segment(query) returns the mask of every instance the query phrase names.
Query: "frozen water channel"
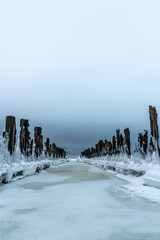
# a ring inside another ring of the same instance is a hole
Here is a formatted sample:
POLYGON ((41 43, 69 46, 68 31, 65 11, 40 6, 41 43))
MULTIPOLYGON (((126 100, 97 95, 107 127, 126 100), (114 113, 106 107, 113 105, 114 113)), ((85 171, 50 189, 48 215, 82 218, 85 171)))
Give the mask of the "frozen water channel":
POLYGON ((94 171, 93 167, 90 167, 81 163, 71 162, 56 168, 52 168, 30 177, 0 187, 0 240, 92 240, 156 240, 160 239, 160 205, 134 197, 122 191, 121 188, 125 182, 113 176, 102 171, 94 171))

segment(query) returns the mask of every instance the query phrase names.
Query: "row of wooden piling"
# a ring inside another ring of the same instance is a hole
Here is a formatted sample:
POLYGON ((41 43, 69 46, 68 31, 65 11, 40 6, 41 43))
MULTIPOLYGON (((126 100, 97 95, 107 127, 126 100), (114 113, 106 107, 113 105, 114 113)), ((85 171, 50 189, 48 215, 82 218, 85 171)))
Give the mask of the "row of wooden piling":
POLYGON ((89 148, 84 151, 81 153, 81 157, 85 157, 90 158, 103 156, 110 155, 114 155, 122 153, 127 153, 125 154, 130 155, 131 153, 130 135, 130 131, 129 128, 126 128, 124 131, 124 137, 123 135, 118 128, 116 131, 116 137, 115 134, 112 138, 112 141, 108 141, 106 138, 103 142, 103 140, 99 140, 99 141, 95 146, 95 148, 89 148))
MULTIPOLYGON (((31 138, 29 130, 29 121, 26 119, 22 119, 21 118, 20 123, 19 145, 19 146, 21 154, 27 157, 31 157, 34 153, 34 157, 37 159, 44 154, 46 158, 54 158, 52 159, 59 158, 66 158, 66 151, 62 148, 57 147, 55 143, 50 144, 50 140, 48 137, 43 145, 43 141, 42 128, 40 127, 35 127, 34 130, 34 138, 31 138)), ((7 116, 6 119, 5 125, 5 129, 3 133, 3 137, 8 143, 8 150, 11 156, 12 155, 13 155, 15 151, 17 131, 16 128, 16 118, 13 116, 7 116)))
MULTIPOLYGON (((123 135, 118 128, 116 131, 116 135, 112 136, 112 141, 108 141, 106 138, 103 142, 103 140, 99 140, 99 142, 94 146, 96 147, 89 148, 82 152, 81 153, 81 157, 91 158, 104 156, 108 155, 112 155, 125 154, 129 156, 131 156, 131 146, 130 133, 130 129, 126 128, 123 135)), ((159 134, 158 119, 158 115, 155 107, 149 106, 150 129, 150 139, 148 142, 148 131, 144 129, 144 134, 139 132, 138 137, 138 142, 135 146, 134 153, 140 153, 144 159, 149 151, 152 155, 154 151, 155 152, 160 156, 159 142, 159 134)))

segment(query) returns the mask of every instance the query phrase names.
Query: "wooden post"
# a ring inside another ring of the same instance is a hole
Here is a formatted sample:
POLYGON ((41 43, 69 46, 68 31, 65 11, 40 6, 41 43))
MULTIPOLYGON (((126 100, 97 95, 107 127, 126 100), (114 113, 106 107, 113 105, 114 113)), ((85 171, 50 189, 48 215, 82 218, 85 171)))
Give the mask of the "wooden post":
POLYGON ((131 154, 131 150, 130 137, 130 132, 129 128, 125 128, 127 129, 124 129, 124 136, 125 134, 124 142, 125 148, 124 149, 128 156, 132 155, 131 154))
POLYGON ((123 153, 124 153, 124 139, 122 134, 120 134, 120 152, 123 153))
POLYGON ((35 155, 37 158, 42 154, 43 148, 43 143, 42 128, 40 127, 35 127, 34 130, 34 135, 35 149, 35 155))
POLYGON ((57 148, 55 143, 52 144, 52 151, 54 160, 56 157, 56 148, 57 148))
POLYGON ((149 147, 149 151, 152 155, 155 150, 155 147, 153 143, 152 137, 150 138, 149 147))
POLYGON ((50 140, 51 139, 47 138, 45 144, 45 156, 48 157, 49 157, 51 153, 50 154, 51 150, 50 147, 51 149, 50 140))
POLYGON ((158 152, 159 150, 159 137, 158 122, 158 115, 155 107, 149 106, 150 123, 151 134, 153 138, 154 136, 154 142, 155 148, 158 152))
POLYGON ((98 149, 98 154, 101 155, 104 153, 105 149, 105 145, 103 141, 104 140, 99 140, 98 145, 97 143, 98 147, 97 145, 98 149))
POLYGON ((109 141, 107 143, 107 153, 108 155, 112 155, 113 151, 112 143, 109 141))
POLYGON ((116 154, 117 153, 116 146, 116 137, 114 135, 112 138, 112 146, 113 154, 116 154))
POLYGON ((143 150, 144 154, 147 154, 148 144, 148 131, 147 130, 143 130, 145 131, 143 138, 143 150))
POLYGON ((138 138, 138 151, 143 154, 143 137, 142 133, 139 133, 138 138))
POLYGON ((138 152, 142 154, 144 157, 147 153, 148 145, 148 132, 147 130, 143 130, 145 131, 144 135, 141 133, 139 133, 138 138, 138 148, 136 144, 136 146, 134 152, 138 152))
POLYGON ((29 121, 24 119, 21 119, 20 122, 20 139, 19 143, 20 145, 20 149, 21 153, 25 155, 25 156, 29 156, 32 155, 33 142, 33 138, 32 141, 30 137, 30 133, 28 129, 29 125, 29 121))
POLYGON ((10 153, 12 155, 15 149, 16 139, 16 131, 17 133, 16 126, 16 121, 14 116, 7 116, 6 119, 5 128, 5 132, 3 132, 3 137, 6 137, 8 140, 8 150, 10 153))
POLYGON ((116 133, 117 147, 117 153, 119 154, 121 150, 120 147, 120 129, 118 129, 117 128, 116 133))

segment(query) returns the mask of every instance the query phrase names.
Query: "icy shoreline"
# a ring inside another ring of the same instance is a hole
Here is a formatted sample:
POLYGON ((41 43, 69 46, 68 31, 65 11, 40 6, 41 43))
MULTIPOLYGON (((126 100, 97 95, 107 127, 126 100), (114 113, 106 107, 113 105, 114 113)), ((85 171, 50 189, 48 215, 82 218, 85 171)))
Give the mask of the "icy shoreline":
POLYGON ((4 184, 20 179, 28 176, 33 175, 40 172, 40 171, 51 167, 55 167, 60 165, 61 164, 69 161, 69 159, 57 159, 53 160, 45 160, 26 162, 27 161, 22 161, 19 163, 13 163, 9 165, 10 164, 3 164, 3 166, 1 166, 0 175, 0 184, 4 184))
POLYGON ((110 159, 102 158, 94 158, 92 159, 80 158, 76 161, 88 164, 114 175, 119 178, 124 180, 128 183, 123 186, 123 187, 119 188, 117 185, 117 189, 120 191, 125 191, 123 192, 128 193, 131 195, 139 197, 155 202, 160 203, 160 165, 157 163, 154 164, 150 162, 150 163, 145 161, 141 161, 141 163, 137 163, 137 164, 130 159, 126 159, 117 161, 117 158, 112 156, 110 159))

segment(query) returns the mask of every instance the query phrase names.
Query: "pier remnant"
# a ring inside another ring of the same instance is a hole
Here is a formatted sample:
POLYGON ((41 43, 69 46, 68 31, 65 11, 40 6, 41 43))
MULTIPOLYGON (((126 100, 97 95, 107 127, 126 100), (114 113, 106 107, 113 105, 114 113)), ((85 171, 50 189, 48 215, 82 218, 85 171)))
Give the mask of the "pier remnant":
POLYGON ((148 131, 146 130, 144 130, 145 132, 143 136, 143 150, 144 154, 147 154, 148 144, 148 131))
POLYGON ((158 143, 159 137, 159 132, 158 128, 159 130, 158 123, 158 115, 155 107, 151 106, 149 106, 149 110, 150 122, 151 136, 155 138, 154 139, 155 150, 159 151, 159 141, 158 143))
POLYGON ((7 116, 6 118, 5 127, 5 131, 3 133, 3 137, 7 138, 8 140, 8 150, 11 155, 12 155, 15 149, 16 139, 16 132, 17 134, 16 125, 16 120, 14 116, 7 116))
POLYGON ((51 147, 50 140, 51 139, 47 138, 45 144, 45 155, 46 157, 50 157, 51 155, 51 147))
POLYGON ((34 130, 34 136, 35 150, 35 155, 37 159, 42 153, 43 149, 43 143, 42 128, 40 127, 35 127, 34 130))
POLYGON ((112 138, 112 148, 113 154, 116 154, 117 153, 116 144, 116 137, 114 135, 112 138))
POLYGON ((19 143, 20 147, 20 150, 22 154, 28 157, 28 156, 32 155, 33 143, 33 138, 31 141, 30 134, 29 129, 28 129, 30 125, 29 126, 29 121, 25 119, 21 119, 20 122, 20 139, 19 143))
POLYGON ((153 143, 152 137, 150 138, 149 147, 149 151, 152 155, 155 150, 155 147, 153 143))
POLYGON ((116 133, 117 147, 117 153, 119 154, 121 150, 120 147, 120 129, 118 129, 117 128, 116 133))
POLYGON ((128 156, 132 155, 131 154, 131 150, 130 137, 130 132, 129 128, 125 128, 127 129, 124 129, 124 149, 128 156))

